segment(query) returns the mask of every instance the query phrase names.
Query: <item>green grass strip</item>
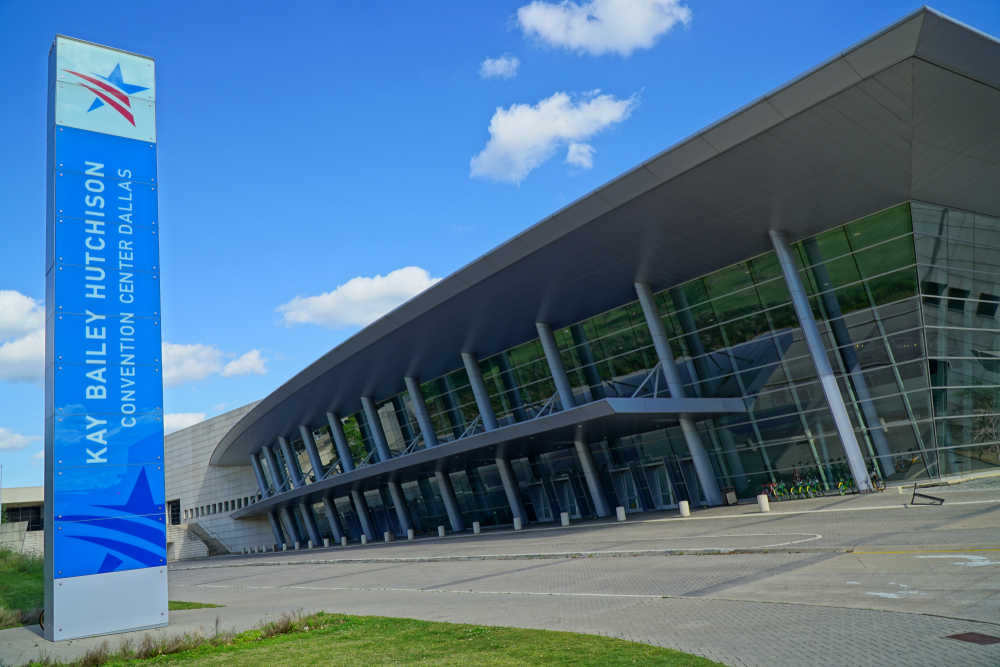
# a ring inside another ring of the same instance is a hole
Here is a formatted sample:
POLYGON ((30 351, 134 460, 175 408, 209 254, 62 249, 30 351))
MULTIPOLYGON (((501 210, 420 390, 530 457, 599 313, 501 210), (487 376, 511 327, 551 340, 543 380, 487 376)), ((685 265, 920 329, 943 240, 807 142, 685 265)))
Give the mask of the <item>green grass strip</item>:
POLYGON ((168 601, 168 611, 175 611, 208 608, 220 608, 225 606, 206 603, 179 601, 170 600, 172 601, 168 601))
POLYGON ((100 667, 177 665, 184 667, 244 667, 251 664, 273 667, 417 665, 427 667, 618 667, 642 665, 669 667, 709 667, 720 663, 677 651, 606 637, 555 631, 468 625, 371 616, 355 616, 320 613, 308 616, 285 616, 258 629, 237 633, 215 630, 214 635, 173 636, 148 634, 144 641, 123 641, 116 649, 108 641, 69 664, 45 660, 30 664, 40 667, 100 667))

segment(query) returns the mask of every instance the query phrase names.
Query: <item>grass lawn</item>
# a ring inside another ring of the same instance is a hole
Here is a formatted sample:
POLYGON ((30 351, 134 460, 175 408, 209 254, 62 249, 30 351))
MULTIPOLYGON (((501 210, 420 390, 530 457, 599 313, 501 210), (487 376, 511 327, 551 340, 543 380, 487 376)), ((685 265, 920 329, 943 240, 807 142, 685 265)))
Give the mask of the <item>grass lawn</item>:
POLYGON ((224 607, 224 605, 218 605, 205 603, 178 601, 168 601, 168 607, 169 611, 175 611, 196 609, 209 608, 217 608, 224 607))
MULTIPOLYGON (((125 665, 199 667, 242 667, 246 665, 266 665, 270 667, 290 667, 354 665, 376 666, 409 665, 444 667, 612 667, 640 665, 671 667, 710 667, 720 663, 676 651, 604 637, 564 632, 466 625, 393 618, 348 616, 321 612, 312 616, 284 617, 259 629, 237 634, 216 631, 214 637, 176 637, 125 643, 115 650, 109 642, 69 665, 92 667, 125 665)), ((57 663, 45 661, 33 665, 55 667, 57 663)))
POLYGON ((37 622, 37 614, 43 603, 44 593, 43 572, 44 564, 41 558, 20 554, 7 549, 0 548, 0 628, 11 627, 37 622))

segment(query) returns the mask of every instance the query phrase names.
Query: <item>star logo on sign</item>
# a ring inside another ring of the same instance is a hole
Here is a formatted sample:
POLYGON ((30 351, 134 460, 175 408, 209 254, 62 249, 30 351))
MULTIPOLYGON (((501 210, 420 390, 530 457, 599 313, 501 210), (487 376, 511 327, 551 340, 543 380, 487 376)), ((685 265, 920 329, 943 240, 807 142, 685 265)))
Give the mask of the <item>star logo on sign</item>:
POLYGON ((63 70, 92 84, 84 83, 79 84, 96 94, 96 98, 88 110, 88 113, 107 104, 113 108, 135 127, 135 121, 131 109, 129 95, 146 90, 149 88, 125 83, 122 76, 120 64, 117 64, 108 76, 103 76, 95 73, 91 76, 69 70, 63 70))

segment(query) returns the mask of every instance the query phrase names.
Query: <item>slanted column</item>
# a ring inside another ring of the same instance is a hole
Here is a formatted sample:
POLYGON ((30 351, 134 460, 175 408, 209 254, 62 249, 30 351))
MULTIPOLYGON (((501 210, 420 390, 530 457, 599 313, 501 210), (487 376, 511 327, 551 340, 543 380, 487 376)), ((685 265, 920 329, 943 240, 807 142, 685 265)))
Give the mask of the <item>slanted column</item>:
POLYGON ((331 413, 326 414, 338 455, 342 471, 346 473, 354 470, 355 468, 350 447, 343 429, 343 425, 338 415, 331 413))
POLYGON ((304 499, 300 501, 299 506, 308 535, 314 546, 322 545, 322 539, 311 503, 304 499))
POLYGON ((366 499, 361 491, 352 490, 351 495, 362 526, 362 529, 369 541, 374 541, 376 537, 374 526, 366 499))
MULTIPOLYGON (((883 429, 882 424, 865 378, 852 340, 835 292, 825 291, 820 297, 825 307, 827 319, 842 361, 854 390, 872 441, 879 456, 879 460, 885 475, 895 474, 896 470, 889 445, 883 429)), ((818 243, 814 237, 803 242, 809 263, 813 265, 811 269, 820 290, 826 290, 832 287, 832 282, 818 243)))
POLYGON ((401 486, 398 482, 388 482, 387 485, 391 494, 400 525, 404 533, 414 528, 407 501, 401 486))
POLYGON ((803 284, 786 235, 780 230, 770 230, 770 236, 812 361, 853 475, 855 482, 860 490, 867 491, 872 489, 871 481, 844 402, 831 366, 803 284))
POLYGON ((285 507, 280 509, 280 514, 284 522, 286 531, 292 543, 297 542, 301 543, 303 540, 298 530, 293 511, 289 508, 285 507))
POLYGON ((345 534, 340 519, 339 514, 337 510, 335 500, 331 495, 326 495, 322 500, 326 514, 334 539, 339 547, 345 534))
POLYGON ((299 467, 297 458, 294 453, 289 441, 286 437, 279 437, 278 439, 281 450, 285 460, 288 471, 292 481, 292 488, 298 488, 303 485, 303 481, 301 471, 299 467))
POLYGON ((466 530, 464 522, 450 476, 447 471, 436 471, 435 475, 438 485, 439 491, 444 502, 453 532, 461 532, 466 530))
POLYGON ((317 482, 324 478, 324 467, 319 454, 311 429, 301 424, 299 428, 307 454, 313 469, 314 480, 317 482))
POLYGON ((498 423, 490 401, 488 392, 477 358, 474 354, 462 352, 462 357, 482 420, 485 431, 491 431, 498 428, 498 423))
POLYGON ((576 406, 572 388, 567 375, 550 324, 537 322, 536 326, 551 373, 557 389, 563 410, 568 410, 576 406))
POLYGON ((369 430, 381 462, 389 461, 392 457, 378 412, 373 399, 370 397, 360 397, 368 424, 369 430))
POLYGON ((600 479, 597 467, 589 444, 585 439, 577 438, 574 443, 577 453, 579 457, 590 492, 594 502, 598 517, 607 517, 612 513, 600 479))
POLYGON ((405 377, 404 379, 409 397, 414 410, 421 433, 427 448, 436 447, 438 443, 432 421, 427 408, 419 382, 415 377, 405 377))
POLYGON ((506 458, 497 457, 496 461, 498 469, 511 510, 513 515, 521 520, 522 525, 528 525, 528 518, 522 501, 518 484, 510 462, 506 458))
POLYGON ((250 454, 251 465, 254 471, 255 477, 259 487, 262 499, 268 497, 268 485, 261 466, 259 458, 257 454, 250 454))
MULTIPOLYGON (((671 397, 682 399, 686 397, 684 389, 655 300, 650 285, 636 282, 635 287, 660 362, 666 378, 671 397)), ((710 461, 693 420, 682 416, 679 421, 694 464, 695 469, 709 505, 722 505, 723 501, 721 492, 710 461)))
POLYGON ((511 405, 514 416, 517 422, 525 421, 528 419, 520 389, 517 382, 510 364, 509 356, 506 351, 497 356, 497 361, 500 371, 501 379, 508 399, 511 405))
POLYGON ((277 457, 274 452, 273 445, 265 445, 262 449, 271 475, 274 486, 274 495, 281 493, 286 481, 284 473, 280 465, 278 464, 277 457))
POLYGON ((275 510, 269 510, 267 513, 270 524, 272 529, 276 544, 280 547, 286 543, 286 539, 282 530, 280 521, 275 510))

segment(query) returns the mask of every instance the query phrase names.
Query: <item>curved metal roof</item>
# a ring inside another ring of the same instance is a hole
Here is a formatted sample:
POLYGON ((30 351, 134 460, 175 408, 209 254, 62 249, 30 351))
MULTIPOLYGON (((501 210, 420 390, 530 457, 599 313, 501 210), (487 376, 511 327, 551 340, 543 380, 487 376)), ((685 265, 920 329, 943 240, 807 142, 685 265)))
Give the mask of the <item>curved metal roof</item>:
POLYGON ((771 250, 767 231, 782 228, 793 242, 912 198, 994 215, 1000 214, 1000 194, 994 186, 1000 176, 1000 41, 924 7, 661 153, 512 238, 355 334, 266 397, 230 430, 213 453, 211 465, 247 465, 247 455, 283 436, 295 436, 299 424, 317 427, 326 423, 326 411, 346 415, 359 410, 362 394, 380 400, 404 391, 404 375, 428 380, 461 367, 461 351, 486 357, 536 337, 536 320, 562 327, 635 300, 634 282, 641 281, 661 290, 771 250))

